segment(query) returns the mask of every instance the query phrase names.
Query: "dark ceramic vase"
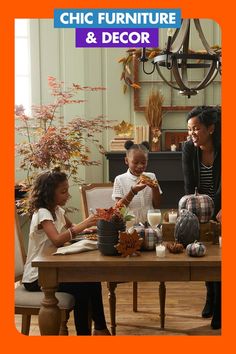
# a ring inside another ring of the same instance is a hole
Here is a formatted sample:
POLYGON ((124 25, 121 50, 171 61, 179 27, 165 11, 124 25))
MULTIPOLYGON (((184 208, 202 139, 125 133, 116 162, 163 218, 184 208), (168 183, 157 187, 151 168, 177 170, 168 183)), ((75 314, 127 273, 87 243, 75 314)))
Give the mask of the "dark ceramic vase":
POLYGON ((125 223, 121 220, 116 221, 112 221, 98 220, 97 224, 98 244, 98 248, 100 252, 104 255, 118 255, 118 253, 115 247, 114 246, 118 243, 119 239, 119 231, 125 231, 125 223))

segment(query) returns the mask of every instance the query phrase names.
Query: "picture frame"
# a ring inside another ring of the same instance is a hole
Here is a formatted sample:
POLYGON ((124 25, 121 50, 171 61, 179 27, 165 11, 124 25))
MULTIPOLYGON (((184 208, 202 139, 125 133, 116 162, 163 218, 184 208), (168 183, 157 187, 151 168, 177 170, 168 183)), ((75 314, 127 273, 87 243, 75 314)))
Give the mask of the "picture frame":
MULTIPOLYGON (((133 69, 133 78, 134 82, 139 84, 142 87, 139 89, 134 89, 133 97, 134 111, 139 112, 144 112, 150 91, 154 88, 159 90, 165 98, 164 103, 162 107, 162 112, 181 111, 191 111, 195 106, 204 105, 214 105, 218 102, 220 102, 221 94, 221 83, 220 78, 215 79, 210 86, 203 90, 200 90, 198 94, 191 97, 191 100, 185 96, 179 94, 179 91, 172 88, 159 77, 156 73, 151 75, 145 75, 142 71, 142 67, 139 62, 138 58, 134 56, 132 61, 133 69)), ((169 73, 169 81, 173 83, 172 78, 172 73, 169 73)), ((195 83, 200 81, 192 79, 191 83, 195 83)), ((145 65, 151 65, 149 62, 145 65)))
POLYGON ((174 130, 169 129, 171 130, 166 130, 162 131, 162 142, 161 147, 162 145, 162 151, 171 151, 171 145, 176 145, 176 151, 181 151, 182 149, 182 144, 185 140, 186 141, 188 135, 188 131, 183 129, 181 130, 174 130))

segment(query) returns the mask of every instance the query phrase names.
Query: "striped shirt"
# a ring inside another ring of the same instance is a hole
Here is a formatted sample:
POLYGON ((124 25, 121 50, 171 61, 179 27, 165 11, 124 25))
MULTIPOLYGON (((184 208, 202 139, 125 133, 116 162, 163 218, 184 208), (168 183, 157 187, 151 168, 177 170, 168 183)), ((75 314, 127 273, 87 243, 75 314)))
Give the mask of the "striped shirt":
POLYGON ((214 200, 213 178, 213 166, 205 166, 202 162, 200 165, 200 183, 201 189, 199 192, 202 194, 206 194, 212 198, 214 200))

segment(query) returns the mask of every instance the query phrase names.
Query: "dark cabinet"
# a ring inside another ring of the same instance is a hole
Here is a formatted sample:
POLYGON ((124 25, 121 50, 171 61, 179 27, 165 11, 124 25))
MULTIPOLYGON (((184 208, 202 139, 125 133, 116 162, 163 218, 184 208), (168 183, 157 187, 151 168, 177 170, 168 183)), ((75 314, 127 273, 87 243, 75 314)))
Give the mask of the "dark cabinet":
MULTIPOLYGON (((184 187, 182 167, 182 152, 150 152, 148 162, 147 171, 155 173, 160 183, 163 192, 161 208, 177 208, 179 199, 184 195, 184 187)), ((109 179, 112 183, 116 176, 123 173, 127 170, 127 166, 124 161, 125 156, 125 152, 107 152, 106 157, 109 162, 109 179)))

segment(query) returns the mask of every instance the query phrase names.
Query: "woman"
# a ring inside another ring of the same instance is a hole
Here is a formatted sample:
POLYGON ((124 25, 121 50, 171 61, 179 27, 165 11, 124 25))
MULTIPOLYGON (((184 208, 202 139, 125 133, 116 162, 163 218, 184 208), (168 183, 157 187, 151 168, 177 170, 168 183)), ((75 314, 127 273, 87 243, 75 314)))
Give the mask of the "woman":
MULTIPOLYGON (((199 193, 208 195, 214 200, 214 211, 213 218, 221 221, 221 111, 219 107, 214 107, 200 106, 195 108, 189 113, 187 117, 189 141, 185 143, 182 156, 182 161, 184 177, 185 194, 193 194, 196 186, 199 193)), ((221 328, 221 282, 206 282, 207 293, 205 305, 202 312, 202 317, 208 318, 212 316, 211 326, 214 330, 221 328)))

